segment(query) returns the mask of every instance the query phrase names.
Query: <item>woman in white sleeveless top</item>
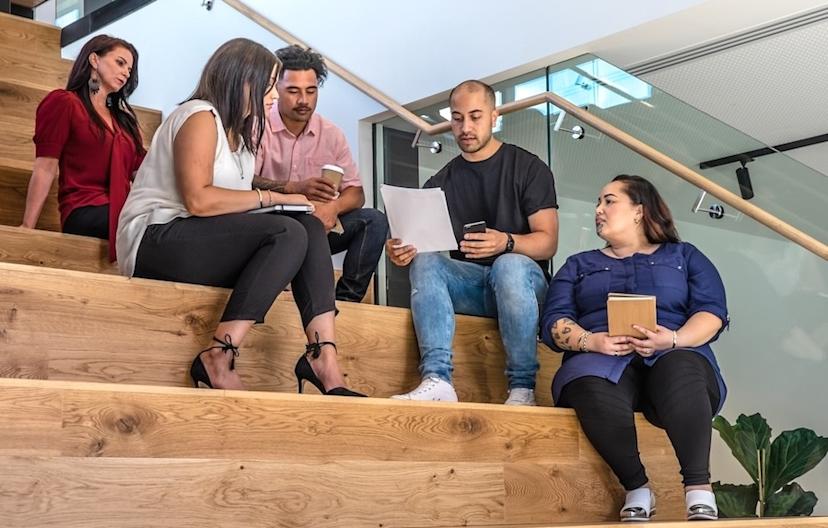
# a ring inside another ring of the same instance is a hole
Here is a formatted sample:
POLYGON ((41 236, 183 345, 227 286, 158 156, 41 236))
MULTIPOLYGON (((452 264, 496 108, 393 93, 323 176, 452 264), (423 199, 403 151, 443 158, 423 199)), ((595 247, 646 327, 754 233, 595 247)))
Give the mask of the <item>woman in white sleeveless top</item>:
POLYGON ((157 132, 120 216, 117 237, 117 253, 120 270, 124 275, 225 287, 233 289, 213 337, 214 345, 201 352, 193 361, 190 372, 195 386, 228 389, 244 389, 233 362, 252 324, 261 323, 279 293, 290 283, 309 343, 295 367, 300 393, 305 380, 313 382, 324 394, 363 396, 344 388, 344 380, 336 360, 333 271, 325 231, 320 221, 311 215, 245 214, 249 210, 273 204, 308 204, 306 197, 252 189, 254 157, 260 142, 267 115, 276 97, 275 83, 280 65, 274 53, 248 39, 234 39, 221 46, 208 61, 193 95, 167 118, 157 132))

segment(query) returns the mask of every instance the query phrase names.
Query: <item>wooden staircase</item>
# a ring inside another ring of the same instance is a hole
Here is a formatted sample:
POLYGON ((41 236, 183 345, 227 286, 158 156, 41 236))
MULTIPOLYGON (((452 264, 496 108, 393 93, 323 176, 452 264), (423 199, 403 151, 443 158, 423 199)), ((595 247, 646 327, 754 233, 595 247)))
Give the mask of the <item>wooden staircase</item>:
MULTIPOLYGON (((305 343, 297 311, 288 293, 281 296, 246 341, 236 365, 250 392, 191 389, 187 373, 190 361, 209 340, 229 292, 220 288, 120 277, 106 260, 106 243, 83 237, 0 226, 0 525, 7 527, 129 527, 168 526, 385 528, 408 527, 613 526, 623 498, 620 486, 585 438, 572 411, 551 407, 549 385, 561 358, 539 345, 538 408, 501 406, 506 394, 503 350, 494 320, 459 316, 454 347, 456 387, 463 404, 394 401, 385 397, 411 389, 419 381, 417 348, 409 310, 339 302, 338 330, 339 358, 349 386, 373 397, 356 399, 297 394, 292 368, 305 343)), ((57 28, 0 15, 0 126, 11 131, 0 140, 0 223, 19 224, 32 158, 33 109, 47 90, 59 84, 68 67, 59 57, 57 28), (27 49, 25 60, 9 51, 27 49)), ((658 520, 682 520, 683 496, 674 453, 664 433, 637 417, 640 448, 659 501, 658 520)), ((707 522, 708 527, 828 527, 825 518, 707 522)), ((156 114, 141 114, 151 133, 156 114)), ((684 522, 652 522, 651 526, 674 527, 684 522)), ((56 216, 42 226, 57 228, 56 216)))
MULTIPOLYGON (((34 161, 34 145, 32 141, 36 108, 45 95, 53 89, 65 87, 66 79, 72 63, 61 58, 60 47, 60 28, 0 13, 0 130, 4 131, 0 145, 0 225, 20 225, 24 211, 27 188, 34 161)), ((45 205, 37 228, 58 231, 60 227, 56 196, 57 181, 45 205)), ((135 107, 147 148, 161 121, 161 115, 159 111, 135 107)))

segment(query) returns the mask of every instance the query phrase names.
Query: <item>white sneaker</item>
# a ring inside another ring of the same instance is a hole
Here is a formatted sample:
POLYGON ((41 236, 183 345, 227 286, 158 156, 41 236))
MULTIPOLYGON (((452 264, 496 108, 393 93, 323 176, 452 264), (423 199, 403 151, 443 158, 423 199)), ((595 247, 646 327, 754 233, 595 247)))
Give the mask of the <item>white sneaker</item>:
POLYGON ((686 492, 687 520, 718 520, 718 510, 714 493, 710 491, 702 490, 694 490, 686 492))
POLYGON ((620 520, 623 522, 645 522, 650 520, 656 513, 655 502, 655 496, 649 488, 645 487, 641 487, 634 490, 628 491, 626 495, 625 503, 620 513, 620 520))
POLYGON ((436 376, 429 376, 423 380, 417 388, 410 392, 399 395, 391 396, 391 399, 404 400, 433 401, 439 401, 458 402, 458 397, 452 385, 446 381, 436 376))
POLYGON ((513 388, 515 389, 510 389, 508 398, 504 403, 505 405, 528 406, 536 406, 536 403, 533 389, 525 388, 513 388))

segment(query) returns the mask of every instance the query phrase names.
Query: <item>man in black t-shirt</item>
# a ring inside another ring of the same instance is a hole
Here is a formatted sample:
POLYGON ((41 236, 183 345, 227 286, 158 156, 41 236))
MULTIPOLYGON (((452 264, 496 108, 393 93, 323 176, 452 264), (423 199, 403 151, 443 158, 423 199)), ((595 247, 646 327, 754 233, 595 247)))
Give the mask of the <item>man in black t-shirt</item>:
POLYGON ((387 254, 397 266, 411 265, 411 309, 420 350, 422 382, 416 389, 395 399, 458 401, 452 383, 452 345, 455 313, 496 317, 506 353, 509 396, 505 403, 516 405, 534 405, 535 376, 537 371, 536 342, 539 308, 547 290, 549 261, 557 249, 558 228, 557 205, 552 172, 538 157, 516 146, 502 143, 491 135, 497 118, 494 91, 481 81, 466 81, 453 89, 450 96, 452 132, 462 152, 426 183, 424 187, 439 187, 444 191, 455 237, 459 240, 459 251, 452 251, 450 259, 438 253, 418 253, 414 246, 402 246, 396 238, 386 243, 387 254), (485 221, 485 232, 464 234, 463 225, 485 221))

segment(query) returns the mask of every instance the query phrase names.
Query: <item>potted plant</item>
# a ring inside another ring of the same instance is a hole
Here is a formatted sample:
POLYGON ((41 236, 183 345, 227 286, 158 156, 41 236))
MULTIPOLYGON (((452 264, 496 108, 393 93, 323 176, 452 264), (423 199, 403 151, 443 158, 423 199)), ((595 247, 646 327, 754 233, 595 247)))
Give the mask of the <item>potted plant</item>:
POLYGON ((717 416, 713 421, 713 425, 738 461, 753 480, 753 484, 723 484, 717 481, 712 484, 716 497, 720 517, 765 517, 806 516, 812 513, 818 499, 813 492, 805 490, 793 480, 814 468, 828 454, 828 438, 819 436, 812 430, 804 428, 781 432, 771 443, 771 429, 760 413, 749 416, 741 414, 732 426, 723 416, 717 416))

